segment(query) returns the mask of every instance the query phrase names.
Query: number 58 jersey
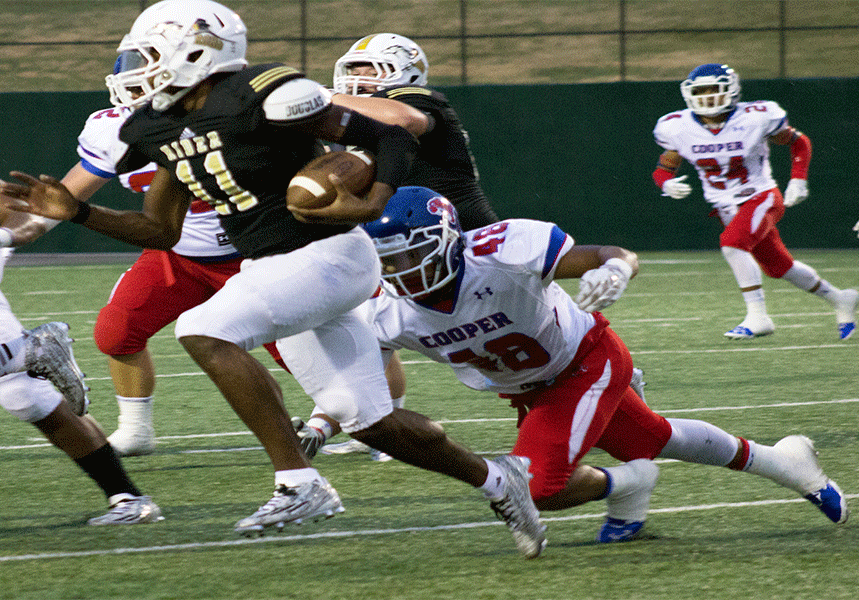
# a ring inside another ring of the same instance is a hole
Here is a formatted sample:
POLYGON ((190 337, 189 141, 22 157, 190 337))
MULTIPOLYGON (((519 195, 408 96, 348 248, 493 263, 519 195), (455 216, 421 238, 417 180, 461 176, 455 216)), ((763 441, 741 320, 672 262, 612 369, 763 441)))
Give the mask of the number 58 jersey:
POLYGON ((655 142, 663 148, 675 151, 695 167, 701 180, 705 199, 715 206, 739 205, 756 194, 774 188, 777 184, 772 176, 769 158, 770 152, 768 138, 788 127, 786 113, 776 102, 768 101, 740 102, 721 129, 713 131, 700 122, 690 109, 674 112, 660 118, 654 129, 655 142))
POLYGON ((397 298, 383 292, 361 306, 367 310, 383 350, 412 349, 439 363, 450 364, 460 381, 471 388, 506 393, 520 393, 557 376, 571 363, 582 340, 596 323, 594 316, 579 309, 568 294, 553 280, 558 261, 574 244, 573 239, 551 223, 516 218, 466 233, 466 245, 453 302, 450 306, 427 307, 408 299, 397 298))

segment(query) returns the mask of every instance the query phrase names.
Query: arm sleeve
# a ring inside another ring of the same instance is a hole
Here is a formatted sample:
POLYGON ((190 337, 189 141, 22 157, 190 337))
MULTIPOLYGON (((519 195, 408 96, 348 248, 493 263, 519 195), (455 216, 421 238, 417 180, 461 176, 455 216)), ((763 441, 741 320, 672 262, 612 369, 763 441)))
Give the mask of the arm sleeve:
POLYGON ((792 164, 791 171, 791 178, 807 179, 812 147, 809 137, 801 132, 796 131, 793 139, 790 144, 790 151, 792 164))
POLYGON ((659 164, 654 171, 652 175, 654 181, 659 188, 662 189, 662 187, 667 180, 674 178, 675 173, 666 169, 659 164))
POLYGON ((339 142, 346 145, 353 145, 368 149, 375 154, 377 169, 376 181, 387 184, 396 189, 405 181, 417 152, 419 144, 415 138, 402 127, 387 125, 356 112, 352 112, 344 133, 339 142))

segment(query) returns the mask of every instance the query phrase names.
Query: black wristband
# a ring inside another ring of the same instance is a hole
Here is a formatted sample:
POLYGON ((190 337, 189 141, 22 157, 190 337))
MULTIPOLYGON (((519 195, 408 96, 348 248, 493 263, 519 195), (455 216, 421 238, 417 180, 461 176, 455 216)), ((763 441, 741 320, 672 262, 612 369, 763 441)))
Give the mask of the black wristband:
POLYGON ((91 212, 91 206, 86 202, 79 202, 77 213, 70 219, 70 222, 79 224, 83 224, 89 217, 91 212))

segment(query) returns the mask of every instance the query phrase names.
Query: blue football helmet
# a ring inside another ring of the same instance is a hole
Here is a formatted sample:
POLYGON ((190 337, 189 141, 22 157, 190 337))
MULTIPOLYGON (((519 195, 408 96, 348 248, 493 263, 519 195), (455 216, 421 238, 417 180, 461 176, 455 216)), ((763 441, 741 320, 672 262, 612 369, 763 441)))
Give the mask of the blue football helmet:
POLYGON ((690 72, 688 76, 681 84, 681 93, 689 109, 699 115, 712 117, 733 110, 740 98, 740 84, 739 77, 735 71, 726 65, 711 63, 698 66, 690 72))
POLYGON ((462 260, 463 234, 455 207, 449 200, 427 188, 415 186, 403 186, 389 200, 382 216, 378 220, 362 225, 373 240, 382 264, 382 277, 393 286, 397 296, 407 298, 420 298, 444 287, 456 277, 462 260))

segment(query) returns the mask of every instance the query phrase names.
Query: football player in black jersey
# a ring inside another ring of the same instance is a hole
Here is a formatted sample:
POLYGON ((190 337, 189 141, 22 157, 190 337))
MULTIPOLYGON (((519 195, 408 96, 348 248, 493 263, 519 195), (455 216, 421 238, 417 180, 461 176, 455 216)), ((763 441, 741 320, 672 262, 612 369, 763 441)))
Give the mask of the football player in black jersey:
POLYGON ((418 138, 420 145, 405 184, 433 189, 451 201, 457 209, 463 230, 467 231, 489 225, 499 220, 480 186, 477 169, 469 145, 469 138, 457 114, 444 95, 426 87, 429 66, 424 52, 415 42, 401 35, 390 33, 380 33, 367 36, 358 41, 336 62, 333 76, 334 104, 355 110, 382 122, 403 126, 418 138))
POLYGON ((408 131, 331 104, 328 90, 288 66, 277 64, 246 66, 246 28, 237 13, 211 0, 162 0, 143 11, 119 46, 120 68, 106 83, 121 103, 139 108, 121 128, 120 137, 129 147, 117 170, 132 170, 153 160, 159 166, 139 212, 114 210, 77 201, 56 179, 12 172, 23 184, 0 184, 0 195, 14 207, 52 218, 71 221, 114 238, 143 247, 169 249, 179 238, 183 219, 193 198, 213 204, 233 245, 249 260, 211 299, 179 316, 176 337, 263 445, 275 469, 275 494, 264 506, 235 525, 237 533, 259 535, 267 528, 329 517, 344 510, 336 491, 310 464, 299 443, 275 379, 248 351, 274 339, 289 338, 280 348, 285 362, 307 393, 352 436, 407 463, 454 477, 484 490, 494 509, 507 523, 521 552, 532 559, 545 547, 544 528, 528 492, 527 460, 512 456, 487 461, 450 440, 438 424, 420 414, 392 407, 377 342, 370 326, 355 309, 376 290, 381 273, 373 242, 357 224, 376 219, 407 173, 418 143, 408 131), (366 199, 356 198, 333 177, 339 196, 330 206, 307 213, 287 209, 284 192, 291 177, 313 157, 317 138, 367 148, 376 155, 377 178, 366 199))
MULTIPOLYGON (((417 137, 420 145, 405 184, 433 189, 451 201, 457 210, 464 231, 487 226, 500 220, 480 187, 477 169, 469 145, 469 139, 455 111, 444 95, 427 87, 429 65, 424 51, 412 39, 393 33, 379 33, 366 36, 354 43, 334 66, 332 104, 355 110, 382 122, 404 127, 417 137)), ((304 448, 312 455, 317 449, 326 454, 343 454, 353 452, 369 452, 375 461, 388 458, 355 439, 322 447, 325 441, 340 430, 335 420, 322 414, 316 409, 306 423, 300 419, 295 420, 304 448)), ((386 372, 395 407, 403 407, 406 387, 405 374, 395 353, 387 365, 386 372)))

